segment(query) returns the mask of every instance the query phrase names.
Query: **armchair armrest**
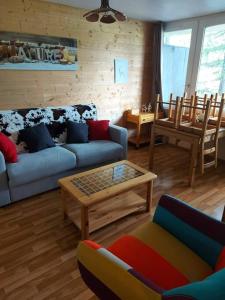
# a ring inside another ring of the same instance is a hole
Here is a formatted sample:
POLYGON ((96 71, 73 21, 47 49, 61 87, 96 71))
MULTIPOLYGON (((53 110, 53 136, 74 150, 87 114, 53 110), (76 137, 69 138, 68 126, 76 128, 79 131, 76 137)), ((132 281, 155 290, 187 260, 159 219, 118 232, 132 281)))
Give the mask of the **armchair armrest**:
POLYGON ((191 249, 212 267, 214 268, 225 245, 225 224, 203 213, 181 201, 180 200, 168 195, 163 195, 160 200, 154 216, 153 221, 166 230, 191 249))
POLYGON ((205 279, 201 281, 195 282, 188 285, 184 286, 168 291, 164 293, 162 299, 165 300, 179 299, 188 300, 212 300, 210 299, 216 300, 220 300, 225 299, 225 291, 224 287, 225 277, 225 269, 222 269, 222 270, 211 275, 205 279))
POLYGON ((138 273, 130 266, 106 249, 91 241, 84 241, 79 244, 77 251, 78 266, 82 277, 84 281, 100 300, 111 299, 119 299, 123 300, 127 299, 150 300, 148 299, 157 300, 161 300, 161 293, 155 290, 151 283, 138 273))
POLYGON ((125 159, 127 158, 127 154, 128 138, 128 134, 127 129, 119 126, 114 125, 110 125, 109 127, 109 131, 112 142, 113 141, 117 143, 121 144, 124 150, 124 157, 121 159, 125 159))
POLYGON ((0 207, 1 207, 10 203, 10 196, 9 192, 8 181, 6 169, 6 165, 4 157, 1 151, 0 152, 0 207))

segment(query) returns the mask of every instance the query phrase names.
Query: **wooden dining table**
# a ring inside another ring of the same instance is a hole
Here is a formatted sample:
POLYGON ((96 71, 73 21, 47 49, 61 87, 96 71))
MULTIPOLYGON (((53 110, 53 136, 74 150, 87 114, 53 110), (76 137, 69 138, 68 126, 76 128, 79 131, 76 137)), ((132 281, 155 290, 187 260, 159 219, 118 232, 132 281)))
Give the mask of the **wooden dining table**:
MULTIPOLYGON (((195 176, 198 160, 199 147, 200 143, 200 139, 201 137, 196 134, 185 132, 177 129, 164 126, 161 126, 157 124, 154 124, 152 129, 151 132, 151 141, 150 146, 149 161, 149 169, 151 170, 153 169, 154 155, 154 151, 155 145, 153 141, 155 141, 155 137, 159 136, 163 136, 169 138, 173 138, 176 140, 188 143, 190 146, 191 156, 188 181, 189 186, 193 186, 195 180, 195 176)), ((225 137, 225 128, 221 127, 219 134, 219 139, 225 137)))

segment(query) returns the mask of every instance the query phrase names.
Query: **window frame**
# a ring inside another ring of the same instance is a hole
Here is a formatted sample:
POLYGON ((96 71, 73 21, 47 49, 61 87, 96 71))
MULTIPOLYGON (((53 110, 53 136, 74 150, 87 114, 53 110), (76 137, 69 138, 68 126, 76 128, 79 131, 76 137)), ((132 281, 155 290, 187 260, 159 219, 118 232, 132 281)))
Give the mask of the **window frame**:
POLYGON ((186 92, 190 95, 194 93, 196 89, 198 74, 199 67, 200 65, 201 53, 204 40, 205 30, 207 27, 225 24, 225 12, 221 13, 199 17, 175 21, 164 23, 163 30, 165 32, 167 32, 188 29, 192 29, 192 33, 190 49, 189 53, 188 66, 185 86, 186 92))

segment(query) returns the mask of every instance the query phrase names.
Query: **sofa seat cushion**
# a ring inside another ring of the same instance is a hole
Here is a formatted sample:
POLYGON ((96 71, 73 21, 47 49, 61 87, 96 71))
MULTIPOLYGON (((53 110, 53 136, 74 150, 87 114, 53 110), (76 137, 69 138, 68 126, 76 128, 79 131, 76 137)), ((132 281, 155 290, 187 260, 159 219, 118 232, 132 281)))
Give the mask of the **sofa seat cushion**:
POLYGON ((179 271, 191 282, 201 280, 212 274, 213 270, 201 257, 196 254, 189 248, 184 244, 164 229, 157 224, 150 222, 148 222, 135 230, 132 234, 134 236, 153 249, 160 255, 163 257, 179 271))
POLYGON ((82 167, 86 167, 107 162, 117 161, 123 158, 123 147, 119 144, 111 141, 103 140, 100 140, 96 141, 90 141, 89 143, 85 144, 67 144, 63 146, 74 153, 75 153, 77 160, 77 167, 81 168, 82 167))
POLYGON ((7 169, 9 180, 10 186, 16 186, 24 184, 41 179, 42 178, 51 176, 61 172, 75 168, 76 164, 76 156, 71 152, 60 146, 55 147, 46 149, 39 151, 35 153, 23 153, 18 156, 18 162, 13 164, 8 164, 7 169))

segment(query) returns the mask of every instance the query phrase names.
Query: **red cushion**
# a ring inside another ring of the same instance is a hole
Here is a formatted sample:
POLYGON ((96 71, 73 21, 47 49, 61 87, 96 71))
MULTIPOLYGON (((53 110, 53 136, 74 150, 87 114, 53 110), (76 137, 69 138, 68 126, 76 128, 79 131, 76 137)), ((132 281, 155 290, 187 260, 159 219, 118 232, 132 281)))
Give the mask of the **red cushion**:
POLYGON ((110 140, 109 129, 109 120, 100 120, 96 121, 92 120, 88 120, 87 123, 89 127, 89 139, 92 140, 110 140))
POLYGON ((224 247, 220 255, 216 265, 215 268, 215 270, 216 272, 224 268, 225 268, 225 247, 224 247))
POLYGON ((0 150, 3 154, 6 161, 6 162, 11 163, 16 163, 17 161, 17 155, 16 146, 7 136, 2 133, 0 133, 0 150))
POLYGON ((124 236, 118 240, 112 245, 107 249, 128 264, 134 268, 138 272, 144 276, 145 278, 150 280, 158 286, 165 290, 169 290, 189 283, 189 281, 184 275, 153 249, 136 238, 131 236, 124 236))

